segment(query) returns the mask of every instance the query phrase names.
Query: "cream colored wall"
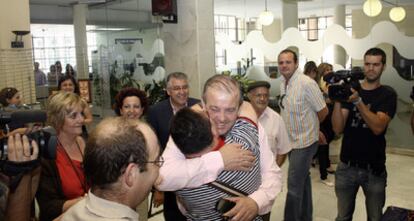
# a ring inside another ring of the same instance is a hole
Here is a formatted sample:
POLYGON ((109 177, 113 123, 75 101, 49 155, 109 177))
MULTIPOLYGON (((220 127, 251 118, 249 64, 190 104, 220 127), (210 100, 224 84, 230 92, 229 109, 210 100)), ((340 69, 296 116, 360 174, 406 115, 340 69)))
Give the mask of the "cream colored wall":
POLYGON ((15 35, 10 31, 17 30, 30 30, 30 19, 29 0, 0 0, 0 78, 2 79, 0 82, 0 89, 6 87, 15 87, 20 91, 23 96, 23 102, 28 103, 32 103, 36 101, 35 88, 34 82, 32 48, 31 36, 30 34, 23 36, 24 48, 14 49, 11 48, 11 42, 15 40, 15 35))
MULTIPOLYGON (((11 49, 11 41, 14 41, 15 35, 10 31, 15 30, 30 30, 30 19, 29 0, 0 0, 0 49, 11 49)), ((25 48, 31 48, 31 39, 29 34, 23 37, 25 48)))
MULTIPOLYGON (((389 17, 389 11, 392 9, 389 7, 383 7, 381 13, 377 16, 372 18, 365 15, 362 10, 352 10, 352 20, 353 38, 361 38, 367 36, 370 31, 372 26, 381 21, 391 21, 389 17)), ((408 36, 414 36, 414 6, 404 6, 406 13, 406 17, 403 21, 398 23, 394 23, 398 28, 401 32, 408 36)))

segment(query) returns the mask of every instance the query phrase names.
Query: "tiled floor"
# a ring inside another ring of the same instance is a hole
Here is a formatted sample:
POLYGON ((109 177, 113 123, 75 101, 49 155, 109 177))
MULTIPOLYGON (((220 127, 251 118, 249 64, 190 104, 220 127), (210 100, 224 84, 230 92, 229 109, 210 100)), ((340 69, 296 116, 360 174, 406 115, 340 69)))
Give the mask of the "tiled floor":
MULTIPOLYGON (((412 157, 392 154, 387 154, 387 160, 388 180, 386 204, 385 207, 392 205, 401 207, 414 209, 414 158, 412 157)), ((317 168, 312 168, 311 171, 313 194, 314 216, 314 221, 331 221, 335 219, 336 213, 336 204, 337 200, 334 191, 334 187, 329 187, 319 181, 319 172, 317 168)), ((279 221, 283 219, 284 206, 286 195, 286 187, 283 191, 276 200, 272 210, 271 221, 279 221)), ((359 221, 366 220, 366 216, 364 202, 364 197, 362 191, 360 191, 357 197, 356 208, 354 214, 353 220, 359 221)), ((150 219, 150 221, 164 221, 162 215, 158 215, 150 219)), ((288 161, 282 168, 285 176, 288 168, 288 161)), ((283 177, 284 186, 286 186, 286 176, 283 177)), ((329 178, 333 180, 334 176, 329 174, 329 178)))

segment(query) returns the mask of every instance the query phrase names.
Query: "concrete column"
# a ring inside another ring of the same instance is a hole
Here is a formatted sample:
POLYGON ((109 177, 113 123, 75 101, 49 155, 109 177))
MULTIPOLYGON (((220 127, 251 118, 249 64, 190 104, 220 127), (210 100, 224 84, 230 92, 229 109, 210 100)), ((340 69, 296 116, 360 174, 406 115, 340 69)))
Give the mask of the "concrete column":
POLYGON ((30 31, 30 13, 29 0, 0 0, 0 74, 1 78, 0 85, 0 89, 6 87, 15 87, 21 92, 24 103, 32 103, 36 101, 33 66, 32 44, 31 34, 24 35, 21 40, 25 43, 23 48, 11 48, 11 42, 15 40, 16 36, 11 31, 30 31))
POLYGON ((298 8, 297 3, 296 1, 286 0, 282 0, 282 14, 283 26, 282 24, 283 31, 291 27, 297 28, 298 26, 298 8))
POLYGON ((73 6, 73 20, 74 28, 75 44, 76 56, 77 78, 80 79, 86 79, 89 77, 88 62, 87 45, 86 22, 86 16, 88 12, 87 4, 78 4, 73 6))
MULTIPOLYGON (((282 26, 282 30, 284 31, 289 28, 294 27, 292 28, 297 28, 298 26, 298 10, 297 3, 296 1, 286 0, 282 0, 282 22, 283 22, 282 26)), ((290 47, 288 48, 296 52, 297 53, 299 57, 299 52, 297 47, 290 47)))
MULTIPOLYGON (((339 25, 345 28, 346 10, 346 9, 345 5, 339 5, 335 7, 334 19, 334 23, 339 25)), ((334 46, 334 60, 336 64, 339 64, 345 67, 346 61, 346 52, 341 46, 335 45, 334 46)))
POLYGON ((188 0, 184 1, 177 1, 178 24, 164 24, 161 32, 164 41, 166 74, 177 71, 185 72, 189 77, 190 89, 190 96, 201 98, 201 91, 205 81, 215 74, 215 50, 214 27, 213 0, 188 0))

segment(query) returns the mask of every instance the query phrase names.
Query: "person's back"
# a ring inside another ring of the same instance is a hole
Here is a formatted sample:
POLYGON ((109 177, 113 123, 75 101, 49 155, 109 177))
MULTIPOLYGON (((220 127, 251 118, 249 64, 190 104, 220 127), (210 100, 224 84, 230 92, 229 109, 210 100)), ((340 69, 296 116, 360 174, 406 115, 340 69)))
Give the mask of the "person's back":
MULTIPOLYGON (((231 130, 226 134, 225 143, 238 143, 242 144, 242 148, 252 151, 256 158, 253 166, 251 170, 247 172, 241 171, 224 171, 220 173, 216 181, 232 188, 245 195, 249 195, 258 189, 261 183, 260 164, 260 153, 258 141, 258 134, 257 127, 253 122, 246 118, 239 118, 236 122, 231 130)), ((178 148, 189 158, 198 156, 217 148, 220 142, 214 142, 208 143, 208 140, 202 145, 203 140, 212 136, 211 127, 208 118, 187 108, 177 112, 171 123, 170 133, 178 148), (190 148, 195 146, 199 149, 191 150, 190 148), (208 125, 208 127, 203 127, 199 125, 208 125)), ((216 204, 221 198, 232 197, 232 196, 216 188, 211 187, 210 184, 205 184, 197 188, 187 188, 179 190, 176 193, 187 212, 186 216, 192 220, 223 220, 222 215, 216 209, 216 204)), ((254 220, 262 220, 259 216, 254 220)))

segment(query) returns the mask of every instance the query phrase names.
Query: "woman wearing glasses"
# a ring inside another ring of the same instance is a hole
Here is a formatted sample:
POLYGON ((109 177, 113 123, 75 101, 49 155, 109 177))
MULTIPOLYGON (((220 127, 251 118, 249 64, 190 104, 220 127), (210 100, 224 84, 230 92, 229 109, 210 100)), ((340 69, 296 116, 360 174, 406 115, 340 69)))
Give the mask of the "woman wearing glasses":
POLYGON ((76 93, 60 92, 51 96, 47 109, 48 124, 56 129, 57 137, 56 159, 52 160, 42 159, 42 171, 38 190, 36 194, 40 209, 40 220, 45 221, 53 220, 60 215, 77 202, 82 199, 87 192, 89 188, 85 180, 84 173, 82 166, 85 144, 84 140, 81 136, 82 132, 82 126, 85 120, 83 112, 87 104, 76 93))

